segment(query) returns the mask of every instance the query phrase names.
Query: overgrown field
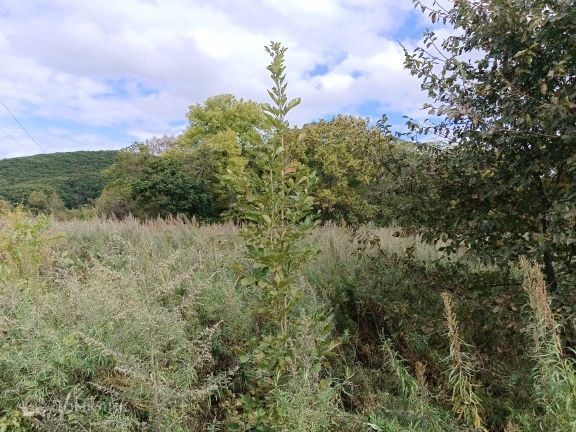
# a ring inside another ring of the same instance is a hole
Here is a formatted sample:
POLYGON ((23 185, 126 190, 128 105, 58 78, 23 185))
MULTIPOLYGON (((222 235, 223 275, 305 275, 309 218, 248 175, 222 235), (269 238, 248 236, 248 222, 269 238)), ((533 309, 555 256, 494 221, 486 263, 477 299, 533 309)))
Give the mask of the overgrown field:
MULTIPOLYGON (((0 241, 0 431, 187 431, 248 430, 246 417, 267 415, 250 411, 238 401, 248 388, 244 356, 263 321, 255 287, 239 283, 248 265, 236 226, 223 224, 202 226, 179 220, 139 222, 135 220, 54 222, 46 217, 32 217, 19 210, 3 212, 0 241)), ((575 430, 576 415, 574 369, 563 346, 574 346, 574 299, 566 292, 553 299, 550 311, 538 272, 528 264, 506 271, 486 267, 463 256, 447 260, 434 247, 421 244, 415 237, 403 237, 397 228, 378 229, 325 226, 315 230, 310 240, 320 251, 296 277, 302 295, 294 342, 300 356, 288 366, 289 376, 273 393, 278 412, 270 431, 438 431, 453 430, 562 431, 575 430), (317 363, 318 352, 329 343, 331 353, 317 363), (555 330, 562 324, 561 337, 555 330)))

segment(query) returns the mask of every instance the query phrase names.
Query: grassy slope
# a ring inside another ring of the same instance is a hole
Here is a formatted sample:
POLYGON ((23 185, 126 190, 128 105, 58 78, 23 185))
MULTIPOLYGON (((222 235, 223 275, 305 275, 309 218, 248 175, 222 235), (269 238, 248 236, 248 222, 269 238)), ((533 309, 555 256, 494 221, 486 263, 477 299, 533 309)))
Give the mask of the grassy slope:
POLYGON ((14 203, 25 203, 30 192, 34 190, 41 190, 49 192, 56 191, 64 201, 67 207, 73 208, 86 203, 96 198, 100 193, 106 182, 100 172, 112 164, 116 156, 117 151, 79 151, 74 152, 46 154, 0 160, 0 197, 14 203))

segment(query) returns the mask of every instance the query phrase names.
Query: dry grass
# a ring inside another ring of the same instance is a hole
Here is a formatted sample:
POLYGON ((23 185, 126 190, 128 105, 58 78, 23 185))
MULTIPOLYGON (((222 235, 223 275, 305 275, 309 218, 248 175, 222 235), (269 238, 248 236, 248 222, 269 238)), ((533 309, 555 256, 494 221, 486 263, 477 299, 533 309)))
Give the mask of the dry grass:
MULTIPOLYGON (((8 422, 47 431, 155 431, 226 430, 227 415, 234 410, 235 394, 243 392, 241 375, 236 368, 240 352, 259 328, 255 293, 236 283, 245 266, 243 245, 234 224, 204 225, 179 219, 140 222, 131 218, 121 221, 104 220, 55 222, 52 227, 39 228, 29 241, 10 243, 15 257, 23 250, 37 254, 35 260, 25 259, 22 273, 13 258, 0 284, 0 427, 8 422), (59 240, 47 242, 56 233, 59 240)), ((432 261, 443 258, 435 246, 423 245, 415 238, 395 236, 396 228, 363 229, 326 225, 317 229, 308 240, 321 251, 295 279, 304 293, 303 307, 333 314, 346 341, 323 369, 309 369, 306 354, 318 342, 301 337, 302 364, 277 394, 288 430, 305 430, 311 424, 316 430, 457 431, 471 430, 448 411, 452 392, 444 393, 446 378, 440 371, 441 358, 451 350, 451 387, 459 398, 457 413, 475 426, 479 407, 469 391, 475 391, 467 347, 461 341, 470 337, 469 328, 484 331, 470 316, 459 314, 462 325, 458 325, 451 297, 443 296, 451 346, 443 334, 442 303, 429 285, 439 274, 432 261), (389 345, 384 363, 379 338, 385 330, 406 361, 402 361, 389 345), (334 401, 346 399, 347 413, 334 401), (371 333, 376 337, 377 346, 372 346, 371 333)), ((561 345, 558 325, 550 308, 541 274, 534 265, 524 263, 525 287, 533 313, 529 330, 534 341, 532 357, 525 357, 535 365, 533 405, 516 406, 516 413, 505 420, 512 431, 567 430, 574 425, 574 370, 561 345)), ((480 307, 472 294, 469 298, 458 297, 458 309, 480 307)), ((510 391, 530 389, 530 377, 527 373, 510 391)), ((512 392, 495 401, 486 400, 485 410, 516 397, 512 392)), ((520 373, 513 363, 498 369, 502 375, 520 373)), ((34 226, 35 220, 30 219, 18 226, 34 226)), ((502 342, 519 345, 515 339, 502 342)))

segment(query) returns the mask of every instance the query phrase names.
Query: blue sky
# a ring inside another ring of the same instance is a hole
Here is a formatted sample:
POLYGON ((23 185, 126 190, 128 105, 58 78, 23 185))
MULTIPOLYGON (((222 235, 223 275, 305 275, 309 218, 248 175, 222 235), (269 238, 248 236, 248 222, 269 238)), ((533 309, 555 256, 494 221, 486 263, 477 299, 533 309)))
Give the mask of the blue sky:
POLYGON ((155 135, 178 134, 186 124, 185 115, 189 105, 199 103, 212 95, 227 93, 258 101, 266 101, 266 89, 269 85, 265 67, 269 60, 262 47, 272 40, 279 40, 289 47, 287 62, 290 96, 301 96, 303 101, 289 120, 298 124, 343 113, 378 118, 385 112, 396 126, 403 124, 402 115, 423 116, 419 108, 425 100, 417 80, 403 70, 403 55, 399 42, 410 48, 417 44, 428 22, 408 0, 213 0, 125 0, 114 2, 98 0, 0 0, 0 97, 36 140, 31 140, 0 104, 0 158, 48 152, 121 148, 155 135))

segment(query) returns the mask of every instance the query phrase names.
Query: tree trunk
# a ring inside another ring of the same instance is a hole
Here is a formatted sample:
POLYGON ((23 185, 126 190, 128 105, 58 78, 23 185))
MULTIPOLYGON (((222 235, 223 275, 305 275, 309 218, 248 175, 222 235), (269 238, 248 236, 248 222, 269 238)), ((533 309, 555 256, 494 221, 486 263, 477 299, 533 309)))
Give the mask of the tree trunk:
POLYGON ((552 254, 548 251, 543 252, 544 264, 544 273, 548 289, 551 292, 555 292, 557 289, 557 284, 556 275, 553 263, 552 254))

